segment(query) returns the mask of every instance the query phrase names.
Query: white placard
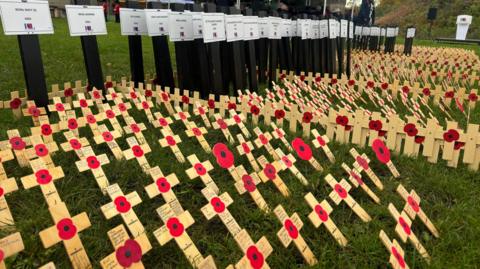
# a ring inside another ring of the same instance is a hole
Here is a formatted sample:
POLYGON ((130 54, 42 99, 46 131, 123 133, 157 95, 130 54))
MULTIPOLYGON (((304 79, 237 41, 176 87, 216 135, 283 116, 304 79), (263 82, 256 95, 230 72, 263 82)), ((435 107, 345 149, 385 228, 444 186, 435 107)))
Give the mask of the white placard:
POLYGON ((349 21, 341 19, 343 20, 340 21, 340 37, 343 38, 347 38, 348 34, 348 22, 349 21))
POLYGON ((259 39, 259 30, 258 17, 256 16, 245 16, 243 17, 244 35, 244 40, 252 40, 259 39))
POLYGON ((290 27, 291 25, 290 32, 292 37, 294 37, 298 36, 297 28, 298 30, 298 24, 296 20, 292 20, 291 23, 290 27))
POLYGON ((269 34, 269 26, 268 28, 269 21, 267 17, 261 17, 263 18, 259 18, 258 22, 259 30, 259 37, 262 38, 268 38, 269 34))
POLYGON ((360 35, 361 37, 362 33, 362 26, 355 26, 355 35, 358 35, 356 36, 360 35))
POLYGON ((282 19, 278 17, 268 17, 268 38, 271 39, 281 39, 280 27, 281 25, 282 19))
POLYGON ((396 27, 395 30, 395 34, 393 35, 398 36, 399 28, 400 27, 396 27))
POLYGON ((354 23, 351 21, 349 21, 349 38, 353 39, 354 35, 354 23))
POLYGON ((310 33, 311 29, 310 23, 311 25, 311 20, 307 19, 301 19, 297 21, 300 25, 300 35, 302 40, 309 39, 311 38, 312 34, 310 33))
POLYGON ((414 28, 409 28, 407 29, 406 38, 411 38, 415 37, 415 33, 416 29, 414 28))
POLYGON ((193 40, 193 31, 192 12, 170 12, 168 20, 169 24, 169 37, 170 41, 174 42, 181 41, 189 41, 193 40))
POLYGON ((383 38, 386 34, 386 29, 385 28, 381 28, 381 35, 383 38))
POLYGON ((370 34, 370 27, 368 27, 364 26, 363 28, 362 26, 362 36, 369 36, 370 34))
POLYGON ((291 27, 292 21, 289 19, 282 19, 281 24, 281 30, 280 32, 282 37, 290 37, 291 35, 291 27))
POLYGON ((330 19, 328 20, 329 32, 329 38, 331 39, 336 38, 339 34, 339 26, 336 20, 332 19, 330 19))
POLYGON ((71 5, 65 5, 65 7, 68 23, 69 28, 70 36, 77 36, 100 35, 106 35, 107 33, 106 25, 102 6, 93 6, 71 5))
POLYGON ((243 40, 244 35, 243 16, 241 15, 225 15, 225 28, 226 32, 227 42, 231 42, 236 41, 243 40))
POLYGON ((320 38, 320 21, 316 20, 312 20, 310 24, 311 26, 311 37, 312 39, 316 39, 320 38))
POLYGON ((370 30, 370 36, 376 36, 376 37, 380 36, 380 28, 378 27, 371 27, 370 30))
POLYGON ((193 38, 196 39, 202 39, 203 37, 203 19, 202 21, 203 12, 191 12, 192 16, 193 32, 193 38))
POLYGON ((320 34, 319 38, 327 38, 329 33, 328 32, 328 20, 324 19, 326 20, 320 20, 319 22, 320 30, 320 34))
POLYGON ((20 0, 2 0, 0 3, 0 14, 5 35, 21 35, 44 34, 53 34, 54 32, 48 1, 41 1, 29 0, 24 2, 20 0))
POLYGON ((143 35, 147 34, 147 30, 146 23, 145 14, 144 10, 124 8, 120 8, 120 17, 121 31, 121 35, 143 35))
POLYGON ((386 34, 387 37, 394 37, 395 33, 395 29, 393 28, 387 27, 386 34))
POLYGON ((144 9, 146 21, 148 36, 161 36, 168 35, 168 15, 170 11, 169 9, 144 9))
POLYGON ((222 13, 204 13, 202 17, 203 35, 204 43, 224 41, 226 39, 225 32, 225 15, 222 13))

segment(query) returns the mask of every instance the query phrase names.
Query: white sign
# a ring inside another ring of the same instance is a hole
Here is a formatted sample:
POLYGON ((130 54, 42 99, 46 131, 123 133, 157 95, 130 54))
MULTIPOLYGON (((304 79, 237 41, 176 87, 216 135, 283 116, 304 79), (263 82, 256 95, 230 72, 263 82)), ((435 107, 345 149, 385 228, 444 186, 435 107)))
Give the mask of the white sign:
POLYGON ((280 27, 282 20, 281 18, 277 17, 268 17, 268 38, 271 39, 281 39, 280 27))
POLYGON ((355 35, 361 35, 362 33, 362 26, 355 26, 355 35))
POLYGON ((120 8, 120 12, 121 32, 122 35, 143 35, 147 34, 147 30, 144 10, 133 9, 125 8, 120 8))
POLYGON ((416 29, 414 28, 408 28, 407 31, 406 38, 411 38, 415 37, 415 33, 416 29))
POLYGON ((193 30, 192 13, 188 12, 169 12, 169 37, 170 41, 174 42, 181 41, 193 41, 193 30))
POLYGON ((394 37, 395 35, 395 29, 393 28, 388 27, 386 31, 386 36, 389 37, 394 37))
POLYGON ((298 30, 298 24, 296 20, 292 20, 291 23, 290 27, 291 25, 290 32, 292 37, 294 37, 298 36, 297 28, 298 30))
POLYGON ((231 42, 236 41, 243 40, 244 35, 243 16, 241 15, 226 15, 225 18, 225 26, 226 32, 227 42, 231 42))
POLYGON ((202 17, 203 35, 204 43, 223 41, 226 39, 225 32, 225 15, 222 13, 204 13, 202 17))
POLYGON ((145 9, 145 15, 148 34, 150 36, 161 36, 168 35, 168 15, 170 11, 171 10, 165 9, 145 9))
POLYGON ((259 30, 258 17, 256 16, 245 16, 243 17, 244 35, 244 40, 252 40, 259 39, 259 30))
POLYGON ((353 39, 354 35, 354 23, 351 21, 349 21, 349 38, 353 39))
POLYGON ((309 39, 310 39, 312 34, 310 33, 311 29, 310 23, 311 25, 311 20, 307 19, 301 19, 297 21, 300 25, 300 35, 302 40, 309 39))
POLYGON ((319 37, 320 39, 328 37, 328 20, 320 20, 319 24, 320 26, 320 37, 319 37))
POLYGON ((329 38, 331 39, 336 38, 339 34, 339 25, 337 21, 333 19, 329 19, 328 21, 329 27, 329 38))
POLYGON ((381 35, 383 38, 386 34, 386 29, 385 28, 381 28, 381 35))
POLYGON ((397 36, 399 31, 399 27, 396 27, 395 30, 395 34, 393 35, 397 36))
POLYGON ((289 19, 282 19, 281 26, 281 36, 284 37, 290 37, 291 35, 291 29, 292 21, 289 19))
POLYGON ((347 38, 348 32, 348 22, 349 21, 341 19, 343 20, 340 21, 340 37, 343 38, 347 38))
POLYGON ((312 20, 310 24, 311 26, 311 37, 312 39, 316 39, 320 38, 320 21, 316 20, 312 20))
POLYGON ((268 26, 269 22, 268 18, 264 17, 263 18, 259 18, 258 22, 259 30, 259 37, 262 38, 268 38, 269 34, 269 30, 268 26))
POLYGON ((372 36, 378 36, 376 37, 380 36, 380 28, 378 27, 371 27, 370 34, 372 36))
POLYGON ((362 36, 369 36, 370 34, 370 27, 364 27, 366 26, 362 27, 362 36))
POLYGON ((65 8, 68 22, 69 30, 71 36, 77 36, 100 35, 106 35, 107 33, 106 25, 102 6, 92 6, 70 5, 65 5, 65 8))
POLYGON ((24 2, 20 0, 2 0, 0 3, 0 14, 5 35, 20 35, 43 34, 54 34, 48 1, 40 1, 30 0, 24 2))
POLYGON ((203 19, 202 21, 203 12, 193 12, 191 13, 192 15, 193 31, 193 35, 194 39, 202 39, 203 37, 203 19))

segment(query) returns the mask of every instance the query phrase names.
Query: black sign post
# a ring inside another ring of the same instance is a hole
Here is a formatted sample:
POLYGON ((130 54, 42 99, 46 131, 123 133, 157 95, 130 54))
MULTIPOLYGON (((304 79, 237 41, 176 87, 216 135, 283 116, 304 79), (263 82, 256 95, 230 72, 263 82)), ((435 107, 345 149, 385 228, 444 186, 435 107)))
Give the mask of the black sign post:
MULTIPOLYGON (((222 70, 222 66, 220 46, 220 42, 212 42, 206 44, 207 51, 209 60, 208 65, 208 69, 210 85, 211 89, 216 96, 220 95, 228 93, 228 89, 223 89, 222 70)), ((216 13, 216 5, 212 3, 206 3, 203 10, 207 13, 216 13)))
MULTIPOLYGON (((253 40, 247 40, 246 43, 245 53, 246 55, 246 62, 248 71, 248 75, 249 89, 252 91, 257 91, 258 89, 258 85, 256 69, 256 62, 255 41, 253 40)), ((252 16, 253 14, 252 10, 250 9, 246 9, 245 12, 247 16, 252 16)))
MULTIPOLYGON (((209 77, 208 64, 207 45, 203 42, 203 38, 195 38, 193 45, 192 43, 193 49, 191 50, 195 53, 194 57, 196 58, 195 65, 196 68, 192 68, 197 71, 195 72, 196 76, 196 88, 199 89, 202 98, 207 98, 211 90, 210 78, 209 77)), ((193 4, 193 12, 203 12, 202 8, 200 4, 193 4)), ((203 35, 203 32, 196 34, 203 35)))
MULTIPOLYGON (((233 75, 234 89, 234 95, 236 94, 237 90, 241 89, 242 90, 246 88, 246 79, 245 60, 244 55, 245 51, 244 40, 240 40, 238 41, 228 42, 229 48, 230 53, 233 65, 232 64, 233 69, 231 74, 233 75)), ((240 14, 240 10, 234 7, 230 7, 227 14, 233 15, 240 14)))
MULTIPOLYGON (((130 64, 131 76, 131 80, 135 83, 135 87, 137 87, 139 83, 144 83, 144 71, 143 60, 142 43, 142 39, 141 35, 128 35, 129 52, 130 64)), ((135 1, 127 1, 126 4, 128 8, 139 9, 143 8, 139 2, 135 1)))
MULTIPOLYGON (((268 42, 267 44, 268 39, 266 38, 261 38, 255 41, 256 45, 257 67, 258 65, 258 79, 260 83, 265 83, 266 81, 266 75, 268 60, 268 42)), ((258 11, 258 16, 262 18, 267 16, 267 15, 266 11, 258 11)), ((260 33, 260 36, 262 36, 262 33, 260 33)))

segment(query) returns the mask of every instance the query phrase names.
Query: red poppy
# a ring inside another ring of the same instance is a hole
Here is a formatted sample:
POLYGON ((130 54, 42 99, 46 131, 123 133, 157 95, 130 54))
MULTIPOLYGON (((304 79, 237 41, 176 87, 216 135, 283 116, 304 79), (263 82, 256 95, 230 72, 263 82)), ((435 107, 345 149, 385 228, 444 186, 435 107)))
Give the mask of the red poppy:
POLYGON ((86 116, 87 121, 89 124, 93 124, 96 123, 96 119, 94 115, 91 114, 86 116))
POLYGON ((81 148, 82 146, 78 139, 74 139, 76 138, 69 140, 70 146, 73 148, 71 149, 77 150, 81 148))
POLYGON ((415 136, 415 143, 420 144, 422 144, 424 142, 425 138, 424 136, 415 136))
POLYGON ((332 78, 331 80, 331 84, 334 85, 337 83, 337 79, 336 78, 332 78))
POLYGON ((455 141, 454 146, 454 150, 458 150, 462 148, 462 146, 463 148, 465 144, 466 143, 462 142, 455 141))
POLYGON ((220 118, 218 119, 216 120, 218 121, 216 121, 220 128, 223 129, 227 129, 228 127, 228 126, 224 120, 220 118))
POLYGON ((100 167, 100 163, 96 157, 97 156, 90 156, 86 158, 87 164, 91 169, 95 169, 100 167))
POLYGON ((367 83, 367 87, 370 88, 374 88, 374 84, 375 85, 373 81, 368 81, 367 83))
POLYGON ((282 79, 286 78, 286 75, 282 73, 280 76, 280 79, 282 79))
MULTIPOLYGON (((1 186, 0 188, 0 196, 1 198, 4 194, 4 190, 1 186)), ((3 259, 3 255, 2 257, 3 253, 0 253, 0 263, 3 259)))
POLYGON ((200 115, 204 115, 205 113, 205 111, 203 107, 198 107, 198 111, 200 115))
POLYGON ((71 88, 68 88, 64 89, 64 95, 65 97, 69 97, 73 96, 73 89, 71 88))
POLYGON ((293 164, 287 156, 283 156, 282 159, 283 162, 289 169, 293 164))
POLYGON ((340 125, 346 127, 344 126, 348 125, 348 123, 349 121, 347 116, 342 116, 340 115, 336 117, 336 123, 340 125))
MULTIPOLYGON (((135 145, 131 148, 134 155, 134 156, 138 158, 138 157, 142 157, 144 154, 144 152, 142 148, 138 145, 135 145)), ((168 142, 168 139, 167 140, 168 142)))
POLYGON ((298 156, 303 160, 310 160, 312 157, 312 151, 309 145, 304 142, 301 138, 295 138, 292 142, 292 146, 295 150, 298 156))
POLYGON ((106 113, 107 118, 112 119, 115 117, 115 113, 111 110, 106 110, 105 115, 106 113))
POLYGON ((318 143, 319 143, 321 147, 325 146, 326 144, 325 140, 320 136, 317 136, 316 138, 318 143))
POLYGON ((242 121, 239 115, 234 115, 233 117, 234 121, 238 124, 240 124, 242 121))
POLYGON ((58 232, 58 236, 63 240, 68 240, 72 238, 76 235, 77 231, 77 229, 72 220, 73 219, 68 218, 64 218, 57 222, 56 227, 58 232))
POLYGON ((418 130, 415 125, 416 124, 410 123, 409 123, 405 125, 403 131, 404 129, 404 131, 408 136, 413 137, 411 136, 416 136, 418 134, 418 130))
POLYGON ((397 261, 399 265, 401 268, 405 268, 406 264, 403 258, 394 246, 391 247, 391 252, 397 261))
POLYGON ((275 167, 271 164, 267 164, 263 170, 263 172, 268 179, 274 180, 276 177, 277 172, 275 167))
POLYGON ((181 99, 182 101, 182 103, 187 104, 189 104, 189 97, 184 95, 183 95, 181 99))
POLYGON ((152 97, 153 95, 153 94, 152 90, 145 90, 145 96, 148 97, 152 97))
POLYGON ((356 182, 360 185, 362 185, 364 183, 361 177, 358 173, 351 171, 350 174, 351 177, 356 180, 356 182))
POLYGON ((459 135, 458 131, 454 130, 455 129, 451 129, 449 130, 443 134, 443 137, 445 141, 451 143, 449 142, 457 141, 459 139, 459 135))
POLYGON ((103 136, 104 141, 109 142, 113 140, 113 137, 111 133, 107 131, 102 133, 102 138, 103 136))
POLYGON ((40 116, 40 111, 36 106, 32 106, 28 108, 28 113, 30 113, 33 117, 37 117, 40 116))
POLYGON ((444 96, 446 97, 444 98, 453 98, 454 96, 454 92, 452 91, 446 91, 444 96))
POLYGON ((387 132, 382 130, 380 130, 378 134, 380 137, 384 137, 385 136, 387 132))
POLYGON ((48 170, 46 169, 41 169, 36 172, 35 171, 35 176, 37 179, 38 184, 42 185, 50 183, 51 180, 52 182, 52 176, 48 170))
POLYGON ((21 99, 19 98, 14 98, 14 99, 10 101, 10 108, 14 109, 18 109, 22 103, 21 99))
POLYGON ((34 148, 37 156, 42 157, 47 156, 49 152, 47 146, 46 148, 45 144, 39 144, 34 147, 34 148))
POLYGON ((119 247, 116 251, 115 255, 117 260, 118 264, 125 268, 127 268, 131 267, 133 263, 136 263, 141 261, 142 255, 142 250, 140 244, 138 244, 135 240, 131 239, 127 239, 124 245, 119 247))
POLYGON ((243 142, 241 145, 243 150, 246 154, 250 153, 251 151, 247 143, 243 142))
POLYGON ((305 80, 305 75, 300 75, 300 80, 303 81, 305 80))
POLYGON ((100 99, 101 97, 100 93, 97 91, 93 91, 92 93, 94 98, 96 99, 100 99))
POLYGON ((354 86, 355 84, 355 80, 352 79, 348 81, 348 85, 350 86, 354 86))
POLYGON ((319 82, 321 81, 321 77, 319 76, 317 77, 315 77, 315 81, 318 82, 319 82))
POLYGON ((73 119, 69 119, 68 122, 68 127, 70 130, 74 130, 78 128, 78 124, 76 119, 72 118, 73 119))
POLYGON ((377 159, 381 162, 386 164, 387 163, 390 161, 390 151, 386 146, 383 141, 379 139, 375 139, 372 144, 372 148, 375 153, 376 153, 377 159))
POLYGON ((164 93, 161 94, 163 102, 164 101, 165 102, 169 101, 169 94, 164 92, 164 93))
POLYGON ((337 183, 334 187, 334 189, 341 199, 345 199, 348 195, 348 193, 341 185, 337 183))
POLYGON ((420 207, 419 205, 413 197, 409 195, 407 198, 407 202, 410 206, 415 212, 419 212, 420 211, 420 207))
POLYGON ((221 143, 218 143, 214 145, 213 150, 213 154, 215 155, 217 163, 223 168, 227 169, 231 167, 234 163, 234 157, 232 153, 225 144, 221 143))
POLYGON ((197 163, 193 166, 198 175, 202 176, 206 174, 207 172, 207 171, 204 166, 200 163, 197 163))
POLYGON ((284 135, 280 129, 278 128, 276 128, 275 131, 277 133, 278 137, 282 138, 284 135))
POLYGON ((305 112, 303 115, 302 121, 304 122, 302 123, 307 123, 307 124, 311 122, 312 118, 313 118, 312 113, 308 112, 305 112))
POLYGON ((24 141, 21 137, 13 137, 9 139, 9 142, 12 148, 12 149, 17 150, 22 150, 26 147, 26 143, 24 141))
POLYGON ((245 189, 249 192, 252 192, 256 190, 256 186, 251 176, 247 174, 246 174, 242 176, 242 180, 244 185, 243 185, 245 189))
POLYGON ((320 204, 317 204, 314 209, 321 221, 324 222, 328 220, 329 216, 328 214, 323 208, 320 204))
POLYGON ((228 110, 236 110, 236 103, 230 102, 228 104, 228 110))
POLYGON ((81 99, 80 101, 79 99, 79 103, 82 108, 84 108, 88 107, 88 104, 86 100, 85 99, 81 99))
POLYGON ((478 99, 478 95, 476 93, 472 92, 468 95, 468 99, 473 102, 476 102, 478 99))
POLYGON ((164 127, 169 125, 168 124, 168 123, 166 119, 164 118, 159 118, 158 121, 160 125, 164 127))
POLYGON ((423 95, 428 96, 430 96, 431 93, 429 88, 424 88, 422 91, 423 95))
POLYGON ((179 112, 178 114, 181 120, 186 120, 187 118, 184 112, 179 112))
POLYGON ((408 86, 407 87, 406 85, 402 87, 402 92, 406 94, 408 94, 410 90, 408 86))
POLYGON ((289 235, 292 239, 296 239, 298 237, 299 233, 297 228, 294 224, 290 219, 286 219, 284 223, 284 228, 285 228, 289 235))
POLYGON ((114 203, 117 211, 121 213, 125 213, 129 211, 131 209, 131 205, 129 201, 127 200, 125 196, 119 196, 114 199, 114 203))
POLYGON ((40 126, 42 135, 47 136, 51 135, 52 134, 52 130, 50 125, 48 124, 44 124, 40 126))
POLYGON ((364 170, 368 170, 369 169, 369 165, 366 159, 365 159, 359 155, 356 157, 356 161, 364 170))
POLYGON ((275 114, 276 119, 280 119, 279 120, 283 118, 284 118, 285 114, 285 111, 280 109, 281 110, 277 110, 276 109, 275 114))
POLYGON ((147 101, 142 101, 142 108, 146 110, 150 108, 150 107, 147 101))
POLYGON ((65 111, 65 108, 63 104, 62 103, 58 103, 54 105, 56 106, 55 107, 56 111, 61 112, 65 111))
POLYGON ((200 129, 196 127, 192 128, 192 131, 194 135, 198 137, 198 136, 202 136, 202 133, 200 129))
POLYGON ((371 130, 380 131, 382 129, 383 125, 381 121, 379 120, 370 120, 369 125, 369 129, 371 130))
POLYGON ((263 134, 260 134, 258 137, 261 143, 264 145, 268 144, 269 142, 268 138, 263 134))
POLYGON ((141 131, 139 126, 135 123, 134 123, 130 125, 131 130, 135 133, 137 133, 141 131))
POLYGON ((111 93, 112 100, 113 99, 114 99, 118 97, 116 93, 112 92, 114 93, 111 93))
POLYGON ((176 145, 176 141, 175 140, 172 136, 168 135, 165 137, 165 138, 169 146, 173 146, 176 145))
POLYGON ((215 100, 213 99, 209 99, 207 105, 208 103, 208 107, 211 109, 214 109, 215 107, 215 100))
POLYGON ((263 255, 258 249, 255 245, 249 246, 246 252, 247 259, 249 260, 250 264, 253 269, 261 269, 264 264, 264 257, 263 255))
POLYGON ((168 219, 166 225, 172 237, 177 237, 183 234, 184 230, 184 227, 182 223, 176 217, 172 217, 168 219))
POLYGON ((215 197, 211 199, 210 204, 211 204, 213 208, 216 213, 221 213, 225 211, 225 205, 222 200, 218 197, 215 197))
POLYGON ((381 86, 382 90, 384 90, 388 89, 389 85, 388 83, 382 83, 381 86))
POLYGON ((431 76, 435 77, 437 74, 437 72, 436 71, 432 71, 431 74, 431 76))
POLYGON ((130 97, 133 99, 137 99, 138 95, 137 97, 137 94, 133 91, 130 92, 130 97))
POLYGON ((156 180, 156 184, 158 188, 158 189, 161 193, 165 193, 169 191, 171 187, 170 183, 169 183, 165 177, 161 177, 156 180))
POLYGON ((410 235, 411 233, 411 229, 410 227, 403 218, 404 217, 399 217, 398 223, 401 225, 404 231, 407 235, 410 235))
POLYGON ((254 115, 259 115, 260 111, 258 107, 256 105, 252 105, 250 109, 250 112, 254 115))

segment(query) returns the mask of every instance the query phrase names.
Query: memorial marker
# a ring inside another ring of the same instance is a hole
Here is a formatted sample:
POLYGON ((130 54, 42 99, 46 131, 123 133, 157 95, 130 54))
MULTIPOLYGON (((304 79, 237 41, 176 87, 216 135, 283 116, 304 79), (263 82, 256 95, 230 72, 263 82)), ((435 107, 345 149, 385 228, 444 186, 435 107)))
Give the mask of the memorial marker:
POLYGON ((153 198, 161 194, 165 202, 170 205, 175 214, 178 215, 184 212, 184 210, 172 189, 172 188, 180 183, 177 177, 174 173, 164 176, 160 168, 157 166, 149 170, 150 175, 154 182, 146 186, 145 189, 149 198, 153 198))

